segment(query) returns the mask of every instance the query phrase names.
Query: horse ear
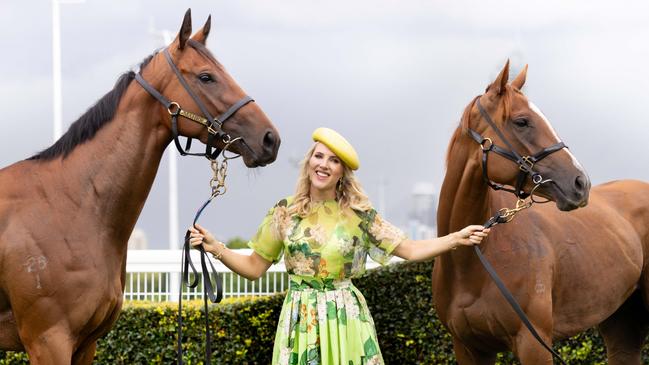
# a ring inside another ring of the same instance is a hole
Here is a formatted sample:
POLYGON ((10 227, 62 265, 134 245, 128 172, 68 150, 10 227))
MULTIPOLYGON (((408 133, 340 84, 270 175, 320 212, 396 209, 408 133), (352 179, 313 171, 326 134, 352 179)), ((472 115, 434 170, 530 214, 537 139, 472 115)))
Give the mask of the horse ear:
POLYGON ((528 67, 527 63, 522 70, 516 78, 512 81, 511 85, 516 88, 516 89, 521 90, 526 80, 526 75, 528 67))
POLYGON ((179 32, 176 40, 178 43, 178 48, 182 50, 185 46, 187 41, 191 35, 192 30, 191 19, 191 7, 186 12, 179 32))
POLYGON ((508 80, 509 72, 509 58, 504 67, 499 74, 495 81, 487 88, 487 92, 492 92, 498 95, 502 95, 505 91, 508 80))
POLYGON ((191 39, 205 45, 208 36, 211 28, 211 15, 209 15, 207 20, 204 26, 197 33, 193 35, 191 39))

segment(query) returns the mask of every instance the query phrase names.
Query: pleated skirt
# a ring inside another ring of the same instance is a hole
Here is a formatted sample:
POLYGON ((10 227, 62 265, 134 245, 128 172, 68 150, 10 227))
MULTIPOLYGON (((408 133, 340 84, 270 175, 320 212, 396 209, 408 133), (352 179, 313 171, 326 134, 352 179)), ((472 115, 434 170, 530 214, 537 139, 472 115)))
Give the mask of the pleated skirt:
POLYGON ((384 364, 378 344, 375 327, 364 297, 349 279, 336 281, 330 280, 323 281, 319 278, 290 275, 290 286, 283 304, 274 345, 272 365, 371 365, 384 364))

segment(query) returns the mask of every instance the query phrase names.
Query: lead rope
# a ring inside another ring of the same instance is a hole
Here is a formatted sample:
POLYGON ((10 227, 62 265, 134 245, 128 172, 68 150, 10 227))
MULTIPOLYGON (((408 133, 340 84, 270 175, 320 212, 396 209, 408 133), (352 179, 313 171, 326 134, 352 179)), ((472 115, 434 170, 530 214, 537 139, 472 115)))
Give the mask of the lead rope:
MULTIPOLYGON (((215 268, 201 244, 198 249, 200 253, 201 267, 201 274, 203 278, 203 298, 205 321, 206 342, 205 347, 205 364, 211 364, 211 332, 209 326, 209 316, 208 299, 213 303, 217 303, 221 301, 223 296, 222 281, 221 277, 215 268), (215 293, 211 276, 214 276, 214 280, 216 284, 216 293, 215 293), (208 262, 211 269, 211 273, 207 265, 208 262)), ((198 286, 198 279, 199 275, 191 258, 190 252, 191 248, 189 241, 191 231, 187 230, 184 240, 181 261, 181 278, 178 303, 177 332, 177 365, 183 365, 182 352, 183 354, 182 343, 182 305, 183 287, 194 288, 198 286), (189 271, 190 266, 194 276, 190 282, 189 271)), ((223 141, 225 145, 221 153, 223 160, 220 164, 216 158, 210 160, 210 165, 213 172, 213 176, 210 181, 210 186, 211 192, 210 196, 201 206, 196 213, 193 222, 194 227, 206 207, 217 197, 226 193, 225 179, 227 175, 228 160, 235 159, 241 155, 226 156, 226 152, 230 145, 241 137, 231 139, 225 136, 223 141)))
MULTIPOLYGON (((523 323, 540 344, 563 364, 568 365, 555 350, 544 341, 538 333, 529 319, 519 304, 500 278, 493 267, 482 253, 479 247, 476 244, 473 248, 480 261, 497 286, 501 293, 512 307, 523 323)), ((484 224, 484 228, 490 228, 499 224, 507 223, 513 220, 518 212, 529 208, 535 203, 546 203, 550 200, 542 201, 536 201, 533 197, 534 191, 543 184, 552 181, 549 179, 538 182, 531 191, 529 197, 529 201, 518 198, 514 208, 502 208, 484 224)))

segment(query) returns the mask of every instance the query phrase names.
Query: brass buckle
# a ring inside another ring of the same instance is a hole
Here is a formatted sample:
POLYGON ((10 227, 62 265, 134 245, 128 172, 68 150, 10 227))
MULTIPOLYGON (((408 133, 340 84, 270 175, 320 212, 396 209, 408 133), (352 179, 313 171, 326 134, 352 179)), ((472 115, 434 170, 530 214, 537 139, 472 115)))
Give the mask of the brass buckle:
POLYGON ((208 132, 209 133, 213 135, 217 135, 218 133, 217 131, 213 129, 210 125, 206 125, 208 132))
POLYGON ((532 161, 530 156, 523 156, 520 163, 519 164, 519 168, 521 171, 528 172, 532 171, 533 165, 534 167, 534 162, 532 161))

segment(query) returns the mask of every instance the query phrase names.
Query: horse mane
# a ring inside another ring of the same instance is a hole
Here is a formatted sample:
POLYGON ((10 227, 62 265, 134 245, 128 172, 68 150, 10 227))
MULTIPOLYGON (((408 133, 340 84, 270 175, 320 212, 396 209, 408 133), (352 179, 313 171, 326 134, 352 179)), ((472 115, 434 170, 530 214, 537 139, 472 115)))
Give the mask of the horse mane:
POLYGON ((450 160, 451 150, 461 137, 466 134, 469 127, 471 110, 473 109, 473 107, 479 96, 476 96, 465 108, 463 112, 459 123, 449 142, 447 149, 446 156, 446 166, 448 167, 450 160))
MULTIPOLYGON (((128 87, 135 76, 135 71, 128 71, 120 76, 112 90, 111 90, 102 97, 71 125, 64 135, 59 138, 53 145, 27 159, 46 161, 54 159, 60 156, 67 157, 75 147, 93 138, 100 129, 114 118, 115 112, 122 97, 128 87)), ((148 56, 140 63, 139 68, 140 72, 151 60, 155 53, 148 56)))
MULTIPOLYGON (((450 159, 451 149, 462 136, 467 134, 470 124, 471 112, 476 102, 480 96, 475 96, 472 100, 465 108, 463 112, 459 123, 449 142, 446 155, 446 166, 448 167, 450 159)), ((506 84, 505 91, 501 97, 504 110, 503 119, 508 120, 511 113, 512 97, 512 92, 523 93, 506 84)), ((485 93, 489 90, 489 86, 485 92, 485 93)))

